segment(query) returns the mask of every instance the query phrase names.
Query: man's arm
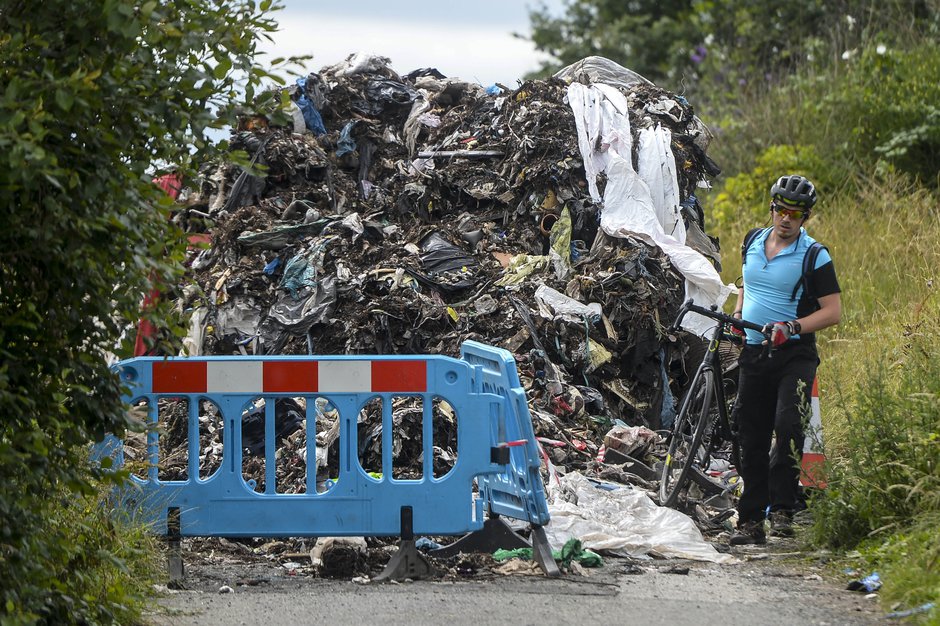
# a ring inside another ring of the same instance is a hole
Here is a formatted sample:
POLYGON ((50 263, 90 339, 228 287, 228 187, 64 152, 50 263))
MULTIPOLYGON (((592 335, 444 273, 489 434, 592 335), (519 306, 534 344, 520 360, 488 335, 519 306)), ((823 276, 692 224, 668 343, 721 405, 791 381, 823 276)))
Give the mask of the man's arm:
POLYGON ((820 309, 802 318, 797 319, 801 327, 801 333, 812 333, 840 323, 841 319, 841 294, 837 292, 832 294, 818 298, 820 309))
POLYGON ((737 289, 737 297, 734 309, 732 315, 740 317, 743 309, 744 299, 744 289, 743 285, 737 289))

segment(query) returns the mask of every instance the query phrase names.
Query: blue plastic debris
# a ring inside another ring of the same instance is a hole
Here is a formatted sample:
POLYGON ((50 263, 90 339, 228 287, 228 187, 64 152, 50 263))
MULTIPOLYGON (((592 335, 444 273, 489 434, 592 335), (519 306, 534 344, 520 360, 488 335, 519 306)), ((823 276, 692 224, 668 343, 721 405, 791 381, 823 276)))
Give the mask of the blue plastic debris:
POLYGON ((272 276, 280 265, 281 261, 280 257, 276 257, 266 265, 263 270, 263 273, 269 276, 272 276))
POLYGON ((285 268, 283 276, 281 280, 280 287, 288 291, 295 300, 299 299, 299 291, 305 287, 312 287, 316 285, 316 268, 308 262, 306 258, 301 255, 297 255, 288 262, 285 268))
POLYGON ((319 112, 311 101, 306 97, 306 78, 298 78, 296 83, 300 90, 300 95, 296 102, 303 115, 307 128, 316 135, 321 135, 326 134, 326 130, 319 112))
POLYGON ((416 548, 423 551, 434 550, 443 547, 442 545, 426 537, 421 537, 416 540, 415 545, 416 548))
POLYGON ((928 602, 917 607, 905 610, 888 613, 885 617, 891 619, 896 619, 908 617, 918 614, 929 612, 931 610, 935 607, 935 602, 928 602))
POLYGON ((357 122, 356 120, 347 123, 341 131, 337 144, 336 156, 339 157, 356 150, 357 145, 354 139, 352 138, 351 133, 357 122))
POLYGON ((855 591, 871 593, 876 591, 881 588, 882 584, 879 574, 877 572, 873 572, 872 574, 859 580, 851 581, 846 588, 851 591, 855 591))

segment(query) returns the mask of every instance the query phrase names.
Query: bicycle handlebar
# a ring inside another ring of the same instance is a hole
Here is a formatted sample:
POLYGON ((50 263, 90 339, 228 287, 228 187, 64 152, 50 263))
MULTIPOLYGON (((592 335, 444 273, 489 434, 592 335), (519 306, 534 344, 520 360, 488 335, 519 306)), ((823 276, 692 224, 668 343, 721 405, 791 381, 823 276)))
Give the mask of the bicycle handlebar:
POLYGON ((671 328, 671 332, 676 332, 680 327, 682 320, 688 312, 694 312, 724 324, 730 325, 743 331, 747 329, 756 331, 763 335, 766 339, 765 346, 765 353, 769 356, 771 345, 771 337, 772 333, 764 330, 764 327, 749 321, 732 317, 722 312, 718 312, 717 305, 707 308, 695 305, 693 300, 691 299, 684 303, 680 309, 676 319, 671 328))
POLYGON ((748 329, 756 331, 769 337, 769 333, 764 332, 763 326, 741 319, 735 318, 717 310, 717 306, 714 305, 709 308, 702 307, 694 304, 694 300, 690 299, 684 303, 678 314, 676 319, 672 326, 672 331, 677 331, 680 327, 682 320, 688 312, 694 312, 704 316, 735 327, 742 331, 748 329))

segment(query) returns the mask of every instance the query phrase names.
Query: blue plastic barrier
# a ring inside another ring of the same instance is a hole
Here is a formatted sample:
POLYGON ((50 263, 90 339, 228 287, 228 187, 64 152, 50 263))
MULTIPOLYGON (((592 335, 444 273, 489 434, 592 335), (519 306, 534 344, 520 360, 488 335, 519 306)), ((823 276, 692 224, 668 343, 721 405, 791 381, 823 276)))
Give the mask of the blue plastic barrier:
MULTIPOLYGON (((462 359, 438 356, 278 356, 260 357, 134 358, 114 365, 128 389, 125 400, 132 404, 146 402, 149 424, 157 424, 159 400, 176 397, 187 400, 187 480, 163 481, 157 477, 160 460, 159 433, 153 428, 147 435, 147 478, 132 477, 132 487, 126 494, 159 535, 244 537, 365 536, 457 535, 482 529, 485 515, 513 517, 541 527, 550 520, 540 473, 539 455, 524 394, 511 355, 504 350, 469 341, 462 346, 462 359), (307 455, 306 493, 276 493, 275 401, 279 398, 306 399, 307 455), (420 397, 423 413, 422 433, 423 475, 419 480, 397 480, 392 475, 392 398, 420 397), (339 477, 326 492, 317 492, 315 463, 316 398, 326 398, 339 415, 339 477), (264 399, 264 492, 258 492, 243 476, 242 418, 258 398, 264 399), (366 404, 377 397, 382 400, 382 477, 372 477, 359 465, 357 417, 366 404), (451 405, 456 416, 457 458, 452 469, 444 476, 433 476, 433 403, 437 398, 451 405), (199 406, 204 399, 217 405, 222 421, 222 466, 209 477, 200 479, 199 406)), ((96 447, 98 458, 107 455, 122 463, 122 442, 112 438, 96 447)))

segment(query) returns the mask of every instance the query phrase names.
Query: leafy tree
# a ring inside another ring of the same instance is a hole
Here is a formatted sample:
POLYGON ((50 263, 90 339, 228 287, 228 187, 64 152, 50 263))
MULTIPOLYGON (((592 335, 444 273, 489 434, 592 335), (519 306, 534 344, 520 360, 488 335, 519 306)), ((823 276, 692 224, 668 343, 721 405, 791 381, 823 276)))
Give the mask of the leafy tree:
POLYGON ((799 65, 837 56, 875 38, 903 41, 911 31, 938 31, 938 7, 929 0, 794 0, 770 2, 763 0, 566 0, 564 14, 556 16, 543 4, 530 13, 534 46, 552 57, 536 74, 546 74, 589 55, 603 55, 664 86, 681 91, 701 89, 715 97, 730 86, 736 90, 751 83, 762 84, 792 72, 799 65))
POLYGON ((563 16, 553 16, 544 4, 529 13, 532 26, 532 39, 537 49, 550 54, 553 60, 543 64, 537 74, 546 74, 590 55, 605 56, 657 82, 673 75, 679 59, 691 41, 697 43, 700 38, 692 18, 693 0, 632 0, 628 3, 617 0, 568 0, 563 16))
MULTIPOLYGON (((82 459, 89 442, 107 431, 121 432, 129 423, 117 381, 108 368, 108 352, 127 356, 128 339, 120 340, 138 317, 141 298, 155 284, 174 284, 183 252, 181 233, 170 223, 170 201, 149 179, 155 167, 177 163, 183 175, 217 149, 205 142, 205 129, 230 123, 238 96, 252 102, 258 85, 270 74, 252 66, 260 37, 276 29, 269 11, 278 8, 273 0, 146 0, 1 0, 0 7, 0 224, 0 455, 0 582, 0 621, 96 622, 112 620, 123 599, 112 591, 104 601, 75 593, 60 575, 82 563, 64 531, 48 522, 49 507, 61 506, 51 496, 65 487, 87 493, 94 477, 82 459)), ((146 313, 158 327, 178 328, 163 304, 146 313)))

